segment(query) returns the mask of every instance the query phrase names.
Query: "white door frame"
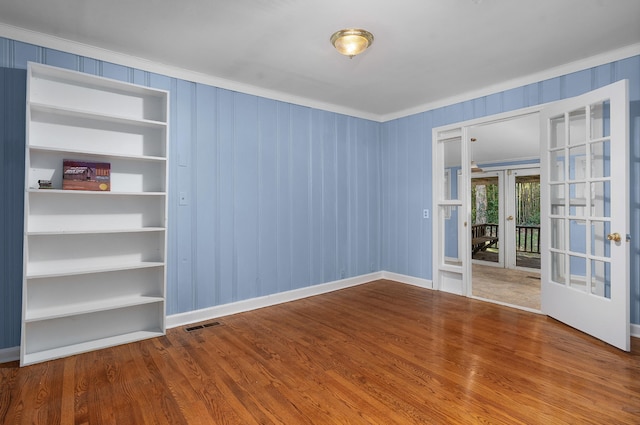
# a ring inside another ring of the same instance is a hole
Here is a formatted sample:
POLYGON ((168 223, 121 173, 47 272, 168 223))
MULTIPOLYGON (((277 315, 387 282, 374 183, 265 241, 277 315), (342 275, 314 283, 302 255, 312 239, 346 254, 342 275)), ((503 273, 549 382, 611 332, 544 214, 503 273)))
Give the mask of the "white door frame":
POLYGON ((459 196, 457 200, 446 200, 444 194, 445 177, 442 146, 439 141, 451 137, 461 138, 460 164, 470 164, 469 141, 467 136, 469 127, 509 120, 527 115, 539 113, 545 105, 531 107, 461 122, 432 129, 432 164, 433 198, 432 219, 433 273, 432 277, 434 289, 462 295, 471 296, 471 257, 469 248, 471 241, 470 225, 471 221, 470 188, 470 172, 469 167, 461 167, 461 181, 458 186, 459 190, 465 196, 459 196), (466 249, 458 249, 461 264, 455 268, 444 262, 442 248, 445 235, 442 225, 444 219, 443 214, 449 204, 459 209, 459 231, 457 239, 460 246, 466 249))

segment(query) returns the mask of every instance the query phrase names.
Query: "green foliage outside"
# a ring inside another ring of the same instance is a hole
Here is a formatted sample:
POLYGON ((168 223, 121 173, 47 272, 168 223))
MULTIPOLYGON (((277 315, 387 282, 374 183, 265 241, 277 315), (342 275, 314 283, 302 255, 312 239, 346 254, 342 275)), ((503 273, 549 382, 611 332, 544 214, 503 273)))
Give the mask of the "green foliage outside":
MULTIPOLYGON (((539 182, 525 182, 521 183, 516 183, 516 224, 520 226, 539 226, 540 222, 540 186, 539 182)), ((485 203, 484 201, 485 210, 483 216, 482 211, 478 211, 477 197, 482 195, 482 189, 478 190, 480 185, 472 187, 472 197, 471 201, 472 209, 472 223, 477 224, 489 223, 492 224, 499 224, 499 192, 497 184, 484 185, 485 203), (487 218, 481 222, 478 221, 478 216, 487 218)))
MULTIPOLYGON (((499 225, 499 190, 496 179, 496 184, 472 185, 472 223, 477 224, 494 224, 499 225)), ((516 226, 540 226, 540 183, 534 181, 520 182, 516 181, 516 226)), ((529 233, 530 237, 526 238, 526 233, 527 229, 520 227, 515 228, 519 234, 516 234, 517 250, 521 252, 535 252, 538 241, 539 232, 535 231, 529 233)), ((497 252, 498 247, 488 249, 497 252)))

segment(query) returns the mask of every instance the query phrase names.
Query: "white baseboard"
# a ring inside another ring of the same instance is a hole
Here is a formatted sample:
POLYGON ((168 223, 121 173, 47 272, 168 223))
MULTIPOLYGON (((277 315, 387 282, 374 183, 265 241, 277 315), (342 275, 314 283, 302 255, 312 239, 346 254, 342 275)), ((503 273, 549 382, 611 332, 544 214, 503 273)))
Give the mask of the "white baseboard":
POLYGON ((633 337, 640 338, 640 325, 638 324, 633 324, 633 322, 630 326, 630 335, 633 337))
POLYGON ((279 293, 231 303, 189 312, 176 314, 168 316, 166 322, 167 328, 172 328, 229 315, 235 314, 282 303, 293 301, 366 283, 383 278, 383 272, 377 272, 298 289, 283 292, 279 293))
POLYGON ((423 288, 429 289, 433 289, 433 281, 421 278, 414 277, 406 275, 394 273, 392 272, 382 271, 382 278, 406 284, 417 286, 423 288))
POLYGON ((13 347, 0 349, 0 363, 5 363, 19 360, 20 356, 20 348, 18 345, 17 347, 13 347))

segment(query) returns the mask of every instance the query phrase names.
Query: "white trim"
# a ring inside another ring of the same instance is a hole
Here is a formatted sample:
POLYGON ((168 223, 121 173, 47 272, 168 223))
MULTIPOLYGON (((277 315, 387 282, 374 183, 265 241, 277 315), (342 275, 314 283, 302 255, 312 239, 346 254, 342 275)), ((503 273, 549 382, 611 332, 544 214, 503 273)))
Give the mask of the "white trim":
POLYGON ((386 115, 375 114, 309 99, 234 81, 125 54, 2 23, 0 23, 0 36, 18 41, 131 67, 185 80, 204 84, 266 98, 379 122, 385 122, 469 100, 553 78, 634 56, 640 55, 640 43, 635 44, 576 61, 553 68, 457 95, 427 103, 386 115))
POLYGON ((381 271, 382 279, 390 280, 401 283, 415 286, 427 289, 433 289, 433 281, 431 280, 416 277, 384 271, 381 271))
POLYGON ((384 272, 377 272, 368 274, 298 289, 283 292, 236 302, 188 312, 167 316, 166 323, 167 328, 172 328, 215 318, 271 306, 301 299, 367 283, 376 280, 382 279, 384 272))
POLYGON ((20 346, 15 346, 17 347, 13 347, 0 349, 0 364, 9 362, 18 361, 20 358, 20 346))
POLYGON ((638 338, 640 338, 640 324, 630 324, 630 336, 638 338))
POLYGON ((541 310, 509 303, 491 299, 477 296, 470 295, 469 298, 472 299, 490 303, 499 305, 501 306, 529 312, 542 315, 545 314, 541 310))

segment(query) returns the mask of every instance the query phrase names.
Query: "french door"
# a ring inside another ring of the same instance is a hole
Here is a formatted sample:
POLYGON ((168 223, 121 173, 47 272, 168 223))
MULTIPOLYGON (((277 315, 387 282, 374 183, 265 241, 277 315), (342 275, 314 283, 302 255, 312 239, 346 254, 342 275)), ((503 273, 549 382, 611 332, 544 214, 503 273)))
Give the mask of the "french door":
POLYGON ((471 240, 472 261, 487 265, 504 268, 506 254, 512 245, 515 254, 515 245, 510 243, 505 237, 505 197, 504 172, 500 170, 496 171, 475 172, 471 173, 472 241, 471 240))
POLYGON ((627 81, 621 81, 581 96, 554 103, 541 110, 541 180, 542 226, 546 249, 542 253, 541 286, 541 304, 543 313, 626 351, 630 350, 629 250, 628 169, 628 116, 627 81))
MULTIPOLYGON (((577 97, 557 102, 535 109, 540 118, 540 192, 541 308, 543 313, 628 352, 630 345, 629 245, 628 116, 627 82, 621 81, 577 97)), ((433 231, 433 281, 436 289, 470 296, 471 250, 472 237, 470 196, 471 180, 468 128, 510 117, 500 116, 433 129, 434 226, 433 231)), ((532 111, 511 113, 512 118, 532 111)))

